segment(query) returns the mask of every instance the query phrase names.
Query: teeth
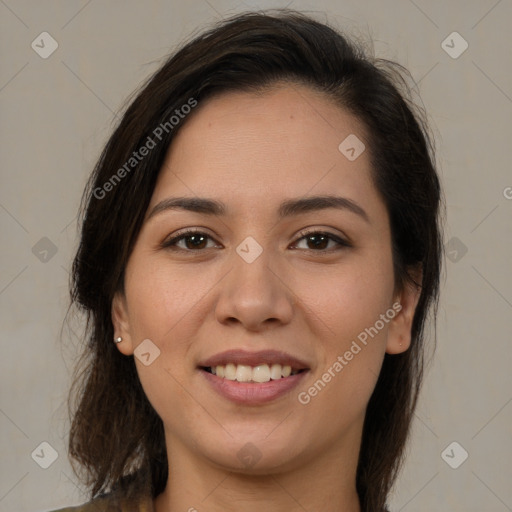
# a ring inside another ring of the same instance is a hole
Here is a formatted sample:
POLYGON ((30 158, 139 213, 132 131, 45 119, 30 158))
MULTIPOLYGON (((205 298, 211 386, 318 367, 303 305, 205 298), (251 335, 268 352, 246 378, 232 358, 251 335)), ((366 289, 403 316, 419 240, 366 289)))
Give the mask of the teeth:
MULTIPOLYGON (((235 365, 230 363, 224 367, 224 378, 228 379, 229 380, 236 380, 236 367, 235 365)), ((219 367, 220 366, 217 366, 217 372, 219 367)))
POLYGON ((250 366, 242 365, 238 365, 236 369, 236 372, 235 377, 237 381, 242 382, 248 382, 253 379, 252 378, 252 369, 250 366))
POLYGON ((281 373, 283 377, 287 377, 291 375, 291 366, 287 365, 288 366, 283 366, 282 369, 281 373))
POLYGON ((280 364, 273 364, 270 369, 270 378, 274 380, 281 378, 281 376, 282 368, 280 364))
POLYGON ((252 369, 251 368, 252 379, 253 381, 261 383, 270 381, 271 379, 271 375, 269 367, 267 364, 262 364, 264 365, 257 366, 252 369))
POLYGON ((290 365, 271 364, 270 368, 268 364, 263 364, 253 367, 246 365, 237 365, 230 363, 226 365, 220 365, 210 368, 211 372, 221 378, 233 381, 244 382, 252 382, 263 383, 297 374, 298 370, 292 370, 290 365))

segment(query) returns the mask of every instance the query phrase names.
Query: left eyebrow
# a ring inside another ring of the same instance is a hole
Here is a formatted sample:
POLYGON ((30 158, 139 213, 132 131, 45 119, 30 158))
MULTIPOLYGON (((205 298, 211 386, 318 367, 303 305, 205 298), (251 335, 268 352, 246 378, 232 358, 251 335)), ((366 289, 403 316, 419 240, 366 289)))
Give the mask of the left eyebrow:
POLYGON ((282 203, 278 210, 279 217, 283 218, 299 214, 331 208, 347 210, 359 216, 369 223, 369 218, 365 210, 359 205, 351 199, 332 195, 324 195, 320 196, 313 196, 297 199, 287 200, 282 203))
MULTIPOLYGON (((281 219, 292 216, 331 208, 347 210, 359 216, 370 224, 369 218, 365 210, 359 205, 351 199, 332 195, 323 195, 321 196, 312 196, 296 199, 287 200, 281 203, 277 211, 278 217, 281 219)), ((176 197, 174 198, 168 198, 163 200, 153 207, 148 216, 147 220, 160 213, 169 210, 185 210, 207 215, 220 216, 225 216, 227 212, 226 204, 213 199, 197 197, 176 197)))

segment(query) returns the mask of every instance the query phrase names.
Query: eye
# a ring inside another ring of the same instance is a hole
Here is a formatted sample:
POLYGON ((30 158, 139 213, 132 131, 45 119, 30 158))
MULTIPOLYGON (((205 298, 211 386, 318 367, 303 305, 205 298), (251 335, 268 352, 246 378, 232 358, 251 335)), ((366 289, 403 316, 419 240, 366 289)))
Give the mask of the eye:
MULTIPOLYGON (((207 246, 208 239, 213 240, 207 233, 198 230, 192 229, 180 233, 176 236, 169 239, 162 243, 162 248, 166 248, 174 250, 182 250, 190 252, 197 252, 201 250, 211 248, 207 246), (182 241, 185 245, 178 246, 182 241)), ((304 241, 308 244, 311 243, 313 247, 305 247, 306 250, 318 252, 330 252, 330 250, 326 250, 330 242, 334 242, 334 248, 331 247, 331 250, 339 250, 344 247, 351 247, 351 244, 338 236, 328 232, 319 231, 303 232, 298 234, 302 236, 295 243, 295 247, 298 242, 304 241)))
POLYGON ((179 250, 192 251, 204 249, 209 247, 205 247, 205 242, 209 239, 213 240, 209 235, 205 233, 198 230, 187 230, 172 238, 167 240, 162 244, 162 248, 168 248, 173 249, 177 248, 179 250), (181 242, 184 242, 185 247, 177 245, 181 242))
POLYGON ((304 232, 304 231, 298 234, 302 236, 296 243, 303 241, 307 244, 311 243, 314 248, 308 247, 304 249, 319 252, 329 252, 331 251, 326 249, 330 242, 334 242, 335 245, 334 250, 339 250, 345 247, 351 247, 351 244, 338 236, 328 232, 318 231, 304 232))

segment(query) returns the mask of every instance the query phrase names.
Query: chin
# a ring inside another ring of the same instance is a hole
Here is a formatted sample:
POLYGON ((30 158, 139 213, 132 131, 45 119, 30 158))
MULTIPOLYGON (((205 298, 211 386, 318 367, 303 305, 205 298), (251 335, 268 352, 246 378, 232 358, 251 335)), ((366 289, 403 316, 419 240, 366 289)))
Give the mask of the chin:
POLYGON ((288 440, 280 436, 273 437, 273 433, 266 439, 260 434, 256 435, 239 436, 235 439, 228 436, 225 443, 218 442, 213 445, 205 446, 201 452, 210 462, 224 470, 240 474, 253 475, 265 475, 287 471, 298 464, 301 457, 301 450, 297 443, 296 437, 290 435, 288 440))

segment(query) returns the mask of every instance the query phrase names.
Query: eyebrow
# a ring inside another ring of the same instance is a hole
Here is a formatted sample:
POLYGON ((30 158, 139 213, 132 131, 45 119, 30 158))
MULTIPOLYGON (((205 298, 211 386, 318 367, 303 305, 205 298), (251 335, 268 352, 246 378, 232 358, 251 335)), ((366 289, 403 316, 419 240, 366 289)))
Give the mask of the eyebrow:
MULTIPOLYGON (((333 195, 322 195, 320 196, 312 196, 296 199, 287 200, 281 203, 277 212, 279 218, 281 219, 310 212, 332 208, 349 211, 359 216, 369 223, 369 218, 364 209, 351 199, 333 195)), ((197 197, 176 197, 174 198, 166 198, 153 207, 148 215, 147 220, 160 213, 170 210, 184 210, 214 216, 225 216, 227 212, 226 204, 213 199, 197 197)))

